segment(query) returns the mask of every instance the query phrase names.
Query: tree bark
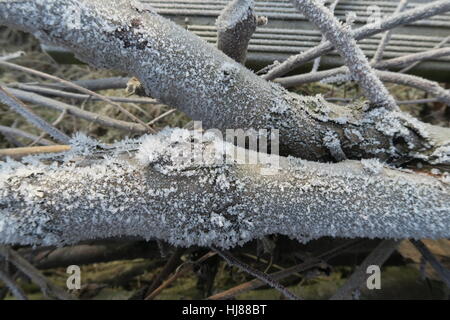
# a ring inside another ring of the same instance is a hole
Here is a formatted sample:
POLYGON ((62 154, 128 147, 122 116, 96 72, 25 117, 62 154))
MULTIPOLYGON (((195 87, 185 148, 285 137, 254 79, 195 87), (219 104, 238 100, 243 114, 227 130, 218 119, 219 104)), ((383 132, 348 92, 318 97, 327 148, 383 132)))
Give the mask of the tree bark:
POLYGON ((450 236, 450 185, 447 177, 390 169, 376 160, 349 160, 334 164, 326 164, 296 159, 280 157, 277 174, 268 175, 262 169, 268 166, 264 155, 258 154, 261 164, 240 164, 245 154, 237 153, 236 147, 210 135, 194 138, 187 130, 175 129, 148 136, 142 142, 132 141, 120 143, 99 155, 92 150, 101 150, 101 146, 88 142, 73 147, 58 163, 46 156, 28 159, 28 164, 11 160, 0 164, 0 243, 12 243, 42 245, 59 245, 76 243, 84 240, 125 236, 138 236, 148 239, 161 239, 178 246, 217 246, 227 248, 270 234, 283 234, 304 241, 321 237, 440 238, 450 236))

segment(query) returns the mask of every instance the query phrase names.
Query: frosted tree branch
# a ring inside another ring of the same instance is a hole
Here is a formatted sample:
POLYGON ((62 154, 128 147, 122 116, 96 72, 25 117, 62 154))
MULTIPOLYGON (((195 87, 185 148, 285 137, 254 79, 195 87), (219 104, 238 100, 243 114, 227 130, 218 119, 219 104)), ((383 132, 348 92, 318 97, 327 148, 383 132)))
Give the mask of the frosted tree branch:
MULTIPOLYGON (((314 60, 313 65, 311 72, 313 73, 318 71, 320 66, 321 58, 322 57, 318 57, 314 60)), ((333 0, 333 2, 331 3, 329 8, 330 12, 334 14, 336 7, 338 4, 340 0, 333 0)), ((326 36, 322 35, 321 44, 325 43, 327 40, 326 36)))
MULTIPOLYGON (((434 49, 423 52, 416 53, 403 56, 382 61, 376 63, 372 62, 372 66, 377 69, 383 69, 400 68, 406 65, 407 66, 414 63, 426 60, 450 55, 450 48, 442 48, 438 49, 434 49)), ((286 87, 296 86, 308 83, 320 81, 324 79, 342 74, 350 72, 346 66, 341 66, 343 67, 334 68, 317 72, 297 75, 286 77, 278 78, 274 81, 286 87)))
MULTIPOLYGON (((388 44, 390 40, 392 35, 393 29, 390 29, 390 30, 384 33, 377 49, 372 60, 375 64, 376 63, 382 60, 385 49, 388 44)), ((408 3, 408 0, 400 0, 400 1, 396 9, 392 15, 396 15, 403 11, 406 7, 408 3)))
POLYGON ((375 74, 371 67, 367 58, 357 44, 353 36, 352 31, 350 26, 341 24, 334 16, 332 12, 325 7, 320 1, 314 0, 292 0, 297 9, 308 19, 317 26, 320 30, 334 46, 344 60, 351 73, 352 77, 357 81, 367 97, 374 107, 382 107, 391 110, 399 110, 399 109, 394 99, 375 74))
POLYGON ((46 132, 55 139, 61 143, 66 144, 69 142, 70 138, 65 134, 56 128, 34 113, 25 105, 19 100, 13 96, 8 92, 6 88, 0 86, 0 102, 10 107, 14 111, 24 117, 27 121, 35 126, 40 129, 46 132))
POLYGON ((447 174, 430 174, 390 169, 377 160, 347 161, 330 164, 280 157, 278 171, 272 175, 265 175, 261 168, 275 168, 265 155, 250 152, 250 156, 261 159, 261 164, 244 164, 244 154, 237 152, 236 147, 208 133, 200 137, 185 129, 166 130, 138 141, 126 141, 107 148, 87 138, 78 137, 71 151, 56 157, 45 156, 24 158, 24 162, 8 161, 0 164, 0 243, 47 245, 71 244, 90 239, 132 236, 163 240, 179 246, 214 246, 229 248, 269 234, 282 234, 304 241, 326 236, 338 237, 423 238, 444 238, 450 236, 450 186, 447 174))
POLYGON ((217 48, 237 62, 244 64, 246 57, 248 45, 251 38, 257 27, 257 19, 254 10, 254 0, 232 0, 222 11, 216 22, 218 40, 217 41, 217 48))
MULTIPOLYGON (((396 27, 410 23, 449 11, 450 11, 450 0, 441 0, 439 1, 434 1, 429 4, 419 6, 413 9, 407 10, 394 16, 390 16, 377 23, 369 24, 355 30, 352 33, 355 40, 361 40, 396 27)), ((282 63, 277 65, 266 74, 262 76, 264 79, 271 80, 282 76, 304 64, 333 50, 333 44, 328 41, 324 43, 303 52, 297 55, 289 57, 287 60, 282 63)))
POLYGON ((105 67, 126 72, 139 78, 147 94, 170 106, 178 108, 195 120, 202 120, 204 128, 231 129, 266 129, 275 128, 280 130, 280 152, 312 160, 334 160, 329 147, 323 144, 324 138, 332 135, 347 158, 374 158, 407 161, 417 159, 438 164, 448 162, 449 129, 424 124, 405 114, 381 109, 368 113, 364 104, 351 105, 344 107, 328 103, 321 97, 303 97, 288 92, 279 86, 265 81, 201 39, 155 13, 143 10, 138 2, 127 0, 106 1, 68 0, 20 1, 2 0, 0 4, 0 23, 31 32, 42 41, 57 44, 75 52, 80 59, 98 67, 105 67), (60 14, 78 12, 81 17, 79 25, 73 22, 73 14, 60 14))

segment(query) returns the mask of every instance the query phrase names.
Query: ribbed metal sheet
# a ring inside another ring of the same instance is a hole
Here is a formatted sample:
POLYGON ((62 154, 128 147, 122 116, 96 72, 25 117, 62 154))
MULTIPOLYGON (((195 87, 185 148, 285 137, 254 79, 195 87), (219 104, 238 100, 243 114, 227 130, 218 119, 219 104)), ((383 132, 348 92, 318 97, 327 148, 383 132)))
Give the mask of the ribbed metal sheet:
MULTIPOLYGON (((212 17, 215 19, 228 1, 218 0, 140 0, 153 6, 160 14, 165 15, 177 16, 212 17)), ((345 19, 346 13, 351 12, 356 14, 356 23, 366 23, 370 15, 373 14, 373 6, 377 6, 383 15, 389 15, 393 13, 397 6, 398 2, 390 0, 388 1, 346 0, 341 0, 337 6, 335 12, 336 16, 340 19, 345 19)), ((306 20, 292 5, 290 1, 286 0, 273 1, 263 0, 258 0, 254 3, 257 14, 267 16, 271 23, 275 22, 292 20, 297 21, 304 21, 306 20)), ((413 23, 413 25, 431 27, 450 27, 450 13, 447 13, 413 23)), ((407 9, 426 3, 428 1, 413 1, 407 5, 407 9)))

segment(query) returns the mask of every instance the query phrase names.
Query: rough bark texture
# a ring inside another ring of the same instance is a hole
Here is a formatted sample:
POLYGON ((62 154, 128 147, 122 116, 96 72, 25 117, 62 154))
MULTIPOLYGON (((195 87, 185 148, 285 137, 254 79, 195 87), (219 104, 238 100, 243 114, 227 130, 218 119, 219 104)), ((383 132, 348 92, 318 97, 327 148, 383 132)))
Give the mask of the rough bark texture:
POLYGON ((334 160, 333 152, 322 142, 332 136, 347 158, 370 158, 375 157, 385 160, 400 160, 419 159, 435 163, 448 163, 450 130, 424 124, 403 113, 392 112, 381 108, 371 112, 364 112, 365 105, 359 105, 343 107, 327 103, 320 97, 303 97, 289 93, 278 85, 263 80, 218 50, 182 28, 143 7, 138 2, 127 0, 106 1, 68 0, 17 1, 1 0, 0 5, 0 23, 31 32, 42 40, 63 46, 75 52, 80 59, 96 66, 125 71, 139 78, 147 94, 183 111, 196 120, 202 120, 204 127, 221 129, 232 128, 276 128, 280 130, 281 152, 312 160, 334 160))
POLYGON ((254 4, 254 0, 233 0, 223 10, 217 20, 216 25, 218 33, 217 38, 218 36, 217 48, 239 63, 244 64, 246 57, 248 45, 251 38, 256 29, 257 23, 256 15, 253 9, 254 4))
MULTIPOLYGON (((58 245, 75 243, 83 240, 131 235, 166 240, 176 245, 185 246, 193 245, 231 247, 268 234, 279 233, 304 241, 324 236, 343 237, 418 238, 450 237, 450 187, 448 175, 432 175, 389 169, 377 160, 345 161, 333 165, 281 157, 277 174, 265 175, 261 169, 269 165, 240 164, 242 153, 235 156, 236 147, 207 132, 204 136, 194 135, 185 130, 176 129, 145 137, 140 141, 129 141, 118 144, 99 155, 98 150, 105 148, 92 141, 81 137, 70 152, 64 154, 58 163, 45 158, 27 158, 27 163, 9 161, 0 164, 0 242, 42 245, 58 245)), ((267 160, 264 155, 259 154, 262 164, 267 160)))

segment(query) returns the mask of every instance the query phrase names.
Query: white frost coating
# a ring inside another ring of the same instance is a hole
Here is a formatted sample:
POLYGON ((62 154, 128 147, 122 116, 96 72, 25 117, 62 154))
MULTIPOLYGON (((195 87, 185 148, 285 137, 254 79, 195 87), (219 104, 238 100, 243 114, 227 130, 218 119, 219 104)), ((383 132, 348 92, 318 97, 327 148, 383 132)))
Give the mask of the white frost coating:
POLYGON ((357 161, 346 160, 336 164, 315 163, 293 158, 280 158, 280 169, 277 174, 269 176, 260 175, 260 165, 219 164, 214 161, 226 153, 235 154, 234 146, 224 142, 214 135, 200 136, 198 132, 175 129, 165 131, 157 135, 117 143, 108 149, 90 154, 73 154, 68 161, 62 155, 52 162, 48 158, 41 162, 38 157, 26 164, 10 160, 0 163, 0 243, 13 243, 43 245, 58 245, 74 243, 85 240, 122 236, 137 236, 160 239, 182 246, 198 245, 202 246, 213 245, 228 248, 268 234, 280 233, 304 241, 324 236, 343 237, 422 238, 450 237, 450 186, 446 177, 393 170, 373 160, 357 161), (180 156, 187 150, 202 151, 205 156, 187 164, 180 161, 180 156))
MULTIPOLYGON (((291 0, 297 9, 309 20, 316 25, 327 38, 335 47, 344 60, 352 75, 358 82, 360 86, 372 104, 377 107, 383 107, 392 110, 399 110, 398 106, 393 98, 375 74, 369 63, 367 58, 357 44, 353 36, 353 33, 349 24, 344 25, 334 17, 331 11, 326 8, 320 1, 314 0, 291 0)), ((351 13, 346 16, 350 24, 352 19, 351 13)))
POLYGON ((329 149, 330 153, 335 160, 337 161, 341 161, 347 159, 347 158, 344 152, 343 152, 339 138, 339 136, 332 131, 327 131, 323 139, 324 145, 329 149))
POLYGON ((235 27, 238 23, 248 18, 248 15, 252 14, 252 9, 254 6, 254 0, 231 0, 229 5, 226 6, 224 10, 218 18, 216 22, 216 26, 219 31, 226 31, 227 29, 235 27))
POLYGON ((384 166, 378 159, 364 159, 360 161, 364 169, 370 174, 381 174, 384 166))

